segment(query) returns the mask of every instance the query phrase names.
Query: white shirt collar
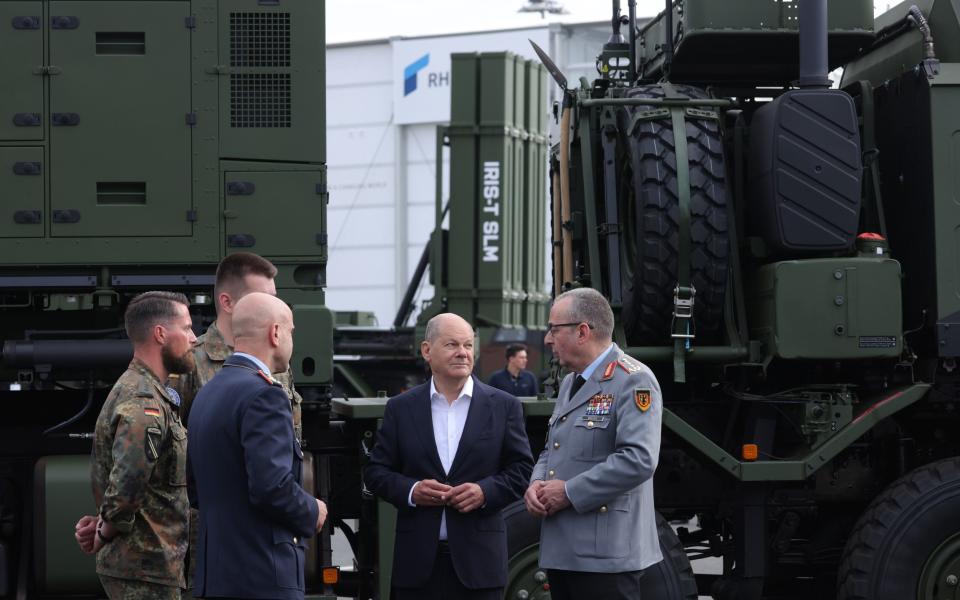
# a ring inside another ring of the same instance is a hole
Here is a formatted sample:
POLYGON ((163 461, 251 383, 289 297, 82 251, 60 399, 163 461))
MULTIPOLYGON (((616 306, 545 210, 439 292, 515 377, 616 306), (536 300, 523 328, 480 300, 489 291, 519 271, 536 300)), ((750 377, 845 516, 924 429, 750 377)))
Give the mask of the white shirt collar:
POLYGON ((271 370, 263 361, 256 357, 252 355, 242 352, 234 352, 233 356, 239 356, 244 358, 252 362, 261 370, 267 375, 271 375, 271 370))
POLYGON ((606 356, 610 353, 614 346, 611 342, 611 345, 596 357, 594 361, 588 365, 580 375, 582 376, 584 380, 588 380, 592 374, 599 366, 603 361, 606 356))
MULTIPOLYGON (((474 385, 472 375, 466 381, 457 398, 458 399, 465 397, 472 398, 474 385)), ((430 395, 431 399, 441 395, 436 388, 434 378, 431 376, 430 383, 430 395)))

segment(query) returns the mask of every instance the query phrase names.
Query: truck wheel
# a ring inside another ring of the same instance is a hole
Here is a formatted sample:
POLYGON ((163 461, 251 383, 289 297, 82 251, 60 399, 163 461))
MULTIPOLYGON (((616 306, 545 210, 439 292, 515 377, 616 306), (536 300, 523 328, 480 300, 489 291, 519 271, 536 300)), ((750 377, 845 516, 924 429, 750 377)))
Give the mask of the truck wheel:
POLYGON ((858 521, 846 545, 838 575, 838 600, 901 600, 905 598, 932 600, 955 597, 960 577, 960 494, 960 458, 950 458, 916 469, 893 483, 877 496, 858 521))
MULTIPOLYGON (((546 572, 538 567, 540 526, 540 520, 530 516, 521 500, 505 508, 502 512, 506 523, 508 554, 508 576, 505 598, 509 600, 524 598, 531 600, 549 600, 551 594, 543 585, 548 584, 546 572)), ((656 517, 661 550, 664 560, 647 569, 642 579, 642 598, 656 598, 662 600, 697 600, 697 587, 692 568, 681 543, 667 521, 657 512, 656 517)))
MULTIPOLYGON (((620 130, 626 136, 622 143, 629 155, 620 180, 620 203, 625 229, 623 253, 625 257, 623 322, 628 342, 635 345, 664 345, 670 342, 674 289, 678 281, 679 198, 673 125, 670 115, 633 123, 636 114, 652 110, 649 106, 624 107, 619 114, 620 130)), ((718 121, 708 118, 698 118, 689 114, 685 116, 690 186, 690 266, 691 282, 695 288, 694 325, 697 343, 713 343, 721 330, 728 268, 729 238, 727 223, 727 197, 723 149, 718 121)), ((663 88, 656 84, 630 89, 626 96, 640 98, 664 98, 663 88)), ((683 96, 702 98, 707 95, 697 88, 679 85, 674 88, 683 96)))

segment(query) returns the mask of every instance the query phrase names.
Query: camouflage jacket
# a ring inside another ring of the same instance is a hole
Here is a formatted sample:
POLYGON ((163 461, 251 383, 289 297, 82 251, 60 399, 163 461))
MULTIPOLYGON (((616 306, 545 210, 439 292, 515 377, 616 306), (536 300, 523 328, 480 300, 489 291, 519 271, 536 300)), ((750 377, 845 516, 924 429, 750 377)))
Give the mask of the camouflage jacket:
POLYGON ((109 393, 96 424, 91 466, 93 490, 102 518, 121 532, 101 549, 96 557, 97 573, 121 579, 130 579, 180 587, 185 585, 183 563, 188 543, 189 504, 186 483, 186 430, 181 424, 177 410, 164 386, 143 362, 134 359, 109 393))
MULTIPOLYGON (((193 401, 202 386, 206 384, 222 367, 224 362, 234 351, 227 343, 214 322, 208 328, 206 332, 198 338, 193 350, 195 367, 193 372, 180 375, 178 381, 172 382, 181 399, 180 412, 185 424, 189 425, 189 411, 193 401)), ((285 373, 276 373, 272 376, 279 381, 291 402, 294 430, 298 442, 302 443, 301 397, 294 388, 289 368, 285 373)))

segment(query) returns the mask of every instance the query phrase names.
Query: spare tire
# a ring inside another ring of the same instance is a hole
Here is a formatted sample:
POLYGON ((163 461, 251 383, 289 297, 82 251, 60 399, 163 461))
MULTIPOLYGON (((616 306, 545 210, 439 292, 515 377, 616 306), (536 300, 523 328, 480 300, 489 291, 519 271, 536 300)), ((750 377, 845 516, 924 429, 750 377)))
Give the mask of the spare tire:
MULTIPOLYGON (((673 124, 669 115, 632 124, 636 113, 652 110, 650 106, 628 106, 619 110, 619 128, 622 133, 621 148, 627 153, 620 176, 619 201, 623 221, 624 289, 622 319, 628 343, 632 345, 666 345, 670 343, 674 290, 678 282, 679 232, 679 194, 673 124)), ((718 343, 722 329, 730 244, 727 220, 726 172, 718 120, 686 114, 685 118, 690 188, 690 282, 696 290, 693 325, 697 344, 718 343)), ((662 98, 666 95, 660 85, 647 85, 628 90, 625 96, 636 98, 662 98)), ((677 85, 673 88, 684 97, 705 98, 707 94, 698 88, 677 85)))

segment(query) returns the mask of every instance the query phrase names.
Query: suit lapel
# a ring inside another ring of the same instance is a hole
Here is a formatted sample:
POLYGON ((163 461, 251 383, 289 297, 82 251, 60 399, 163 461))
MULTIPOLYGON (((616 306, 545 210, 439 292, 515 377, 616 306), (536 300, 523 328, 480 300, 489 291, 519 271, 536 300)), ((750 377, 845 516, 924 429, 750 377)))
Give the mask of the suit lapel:
POLYGON ((473 442, 479 435, 486 423, 490 421, 490 408, 489 401, 485 393, 480 388, 476 379, 473 383, 473 394, 471 398, 467 417, 457 450, 448 475, 452 476, 458 467, 462 463, 469 448, 473 446, 473 442))
POLYGON ((424 387, 424 392, 420 396, 415 403, 415 409, 413 412, 413 427, 417 431, 427 455, 433 463, 437 470, 437 474, 440 475, 444 473, 436 444, 432 419, 432 415, 430 391, 430 385, 428 382, 424 387))

